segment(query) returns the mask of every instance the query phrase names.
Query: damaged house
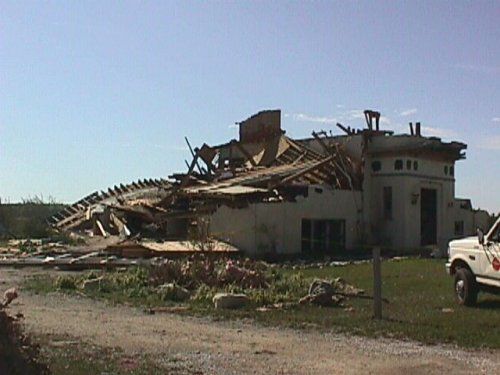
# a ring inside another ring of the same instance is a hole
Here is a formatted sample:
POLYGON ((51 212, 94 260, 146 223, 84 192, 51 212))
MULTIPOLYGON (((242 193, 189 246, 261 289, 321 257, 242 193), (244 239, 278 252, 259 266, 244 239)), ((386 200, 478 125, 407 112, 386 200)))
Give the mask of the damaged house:
POLYGON ((473 233, 477 226, 487 227, 488 213, 473 209, 469 200, 455 198, 455 162, 465 158, 466 145, 458 142, 443 142, 440 138, 422 136, 420 123, 410 124, 410 134, 397 134, 379 128, 380 112, 365 110, 366 128, 357 130, 337 123, 343 134, 338 136, 316 131, 308 139, 291 139, 281 127, 281 110, 268 110, 257 113, 239 124, 239 139, 215 146, 204 145, 191 151, 193 158, 186 173, 173 174, 169 179, 143 180, 89 195, 51 218, 50 225, 58 231, 71 231, 107 237, 112 235, 128 238, 136 236, 156 238, 163 241, 196 240, 200 250, 212 250, 215 244, 228 244, 250 255, 312 253, 330 255, 341 254, 376 243, 400 251, 410 251, 430 246, 444 253, 449 239, 473 233))

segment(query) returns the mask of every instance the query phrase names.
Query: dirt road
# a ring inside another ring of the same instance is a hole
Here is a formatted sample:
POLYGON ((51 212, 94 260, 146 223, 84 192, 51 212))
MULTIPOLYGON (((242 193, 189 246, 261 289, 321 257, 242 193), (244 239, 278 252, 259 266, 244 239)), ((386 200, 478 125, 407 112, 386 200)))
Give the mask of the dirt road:
MULTIPOLYGON (((467 351, 445 346, 426 346, 411 342, 405 342, 383 339, 372 339, 328 333, 262 327, 250 322, 215 322, 208 318, 198 318, 167 314, 148 315, 139 309, 123 306, 111 306, 85 298, 71 297, 55 293, 48 296, 32 295, 21 290, 20 297, 10 308, 13 313, 20 312, 24 313, 26 330, 37 335, 62 335, 103 347, 119 348, 131 356, 147 353, 159 361, 170 358, 204 374, 355 374, 363 373, 390 374, 495 373, 500 367, 500 351, 467 351)), ((0 269, 1 290, 17 284, 31 271, 0 269)))

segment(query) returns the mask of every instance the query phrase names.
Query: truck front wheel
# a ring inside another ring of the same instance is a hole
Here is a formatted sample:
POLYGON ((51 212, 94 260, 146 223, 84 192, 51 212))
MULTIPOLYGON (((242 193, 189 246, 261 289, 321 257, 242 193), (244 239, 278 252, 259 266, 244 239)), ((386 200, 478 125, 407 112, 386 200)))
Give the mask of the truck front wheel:
POLYGON ((460 268, 456 271, 455 278, 455 293, 457 301, 460 305, 471 306, 475 305, 477 301, 478 290, 474 276, 469 269, 465 268, 460 268))

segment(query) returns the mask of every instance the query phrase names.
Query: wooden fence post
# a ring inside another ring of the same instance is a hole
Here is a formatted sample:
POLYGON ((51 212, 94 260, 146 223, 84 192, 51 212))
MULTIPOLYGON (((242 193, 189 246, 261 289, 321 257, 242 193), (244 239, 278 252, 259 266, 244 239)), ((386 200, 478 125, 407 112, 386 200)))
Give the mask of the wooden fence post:
POLYGON ((373 249, 373 277, 374 279, 373 284, 374 318, 377 319, 382 319, 382 287, 381 268, 380 247, 376 246, 373 249))

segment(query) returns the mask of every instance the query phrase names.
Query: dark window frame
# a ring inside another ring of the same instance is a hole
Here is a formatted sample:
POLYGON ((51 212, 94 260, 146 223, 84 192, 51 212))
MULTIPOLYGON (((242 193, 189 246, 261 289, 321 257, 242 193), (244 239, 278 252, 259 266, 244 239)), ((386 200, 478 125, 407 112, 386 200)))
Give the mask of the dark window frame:
POLYGON ((397 159, 396 161, 395 159, 394 165, 394 169, 397 170, 403 170, 403 160, 401 159, 397 159))
POLYGON ((371 167, 373 172, 377 172, 381 170, 382 166, 382 165, 381 161, 376 160, 378 161, 374 161, 371 163, 371 167))
POLYGON ((301 250, 305 253, 332 253, 345 250, 346 230, 345 219, 313 219, 303 218, 301 224, 301 250))
POLYGON ((457 220, 459 221, 455 221, 454 226, 454 234, 458 236, 463 236, 465 232, 464 229, 464 221, 462 220, 457 220))
POLYGON ((393 199, 392 186, 384 186, 383 189, 383 195, 382 199, 383 207, 383 218, 386 220, 392 220, 393 218, 393 199))

